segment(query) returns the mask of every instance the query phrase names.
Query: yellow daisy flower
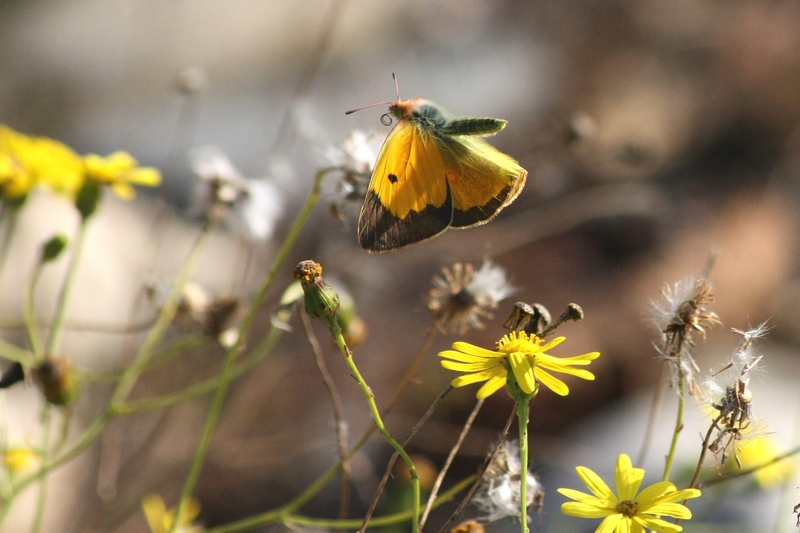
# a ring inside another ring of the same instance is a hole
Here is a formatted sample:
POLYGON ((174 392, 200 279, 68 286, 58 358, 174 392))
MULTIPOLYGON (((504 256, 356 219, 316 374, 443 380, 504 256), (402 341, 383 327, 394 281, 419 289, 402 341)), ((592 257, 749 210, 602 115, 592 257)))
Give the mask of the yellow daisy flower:
POLYGON ((0 184, 3 198, 13 200, 24 198, 37 184, 42 183, 58 193, 73 196, 83 183, 83 167, 79 156, 63 143, 44 137, 33 137, 18 132, 4 125, 0 125, 0 184))
MULTIPOLYGON (((149 494, 142 499, 142 508, 150 529, 151 533, 168 533, 172 531, 176 510, 175 508, 167 509, 163 500, 158 494, 149 494)), ((190 498, 186 503, 179 522, 176 532, 181 533, 201 533, 204 529, 200 526, 192 525, 192 523, 198 515, 200 511, 200 504, 196 499, 190 498)))
MULTIPOLYGON (((740 468, 746 470, 767 463, 782 453, 776 440, 768 436, 746 436, 736 453, 737 461, 726 461, 724 468, 725 474, 734 474, 740 471, 740 468)), ((794 462, 790 457, 757 470, 754 474, 756 482, 763 488, 771 488, 787 481, 794 472, 794 462)))
POLYGON ((157 169, 150 167, 138 167, 138 163, 129 153, 122 151, 117 151, 105 157, 94 154, 86 155, 83 159, 86 178, 96 183, 110 185, 116 194, 122 199, 129 200, 133 198, 135 194, 132 184, 147 186, 158 186, 161 181, 161 175, 157 169))
POLYGON ((630 458, 625 454, 621 454, 617 461, 615 472, 616 495, 598 475, 588 468, 580 466, 576 467, 577 474, 593 494, 589 494, 568 488, 559 488, 558 492, 576 501, 562 504, 562 512, 567 515, 593 519, 605 518, 594 533, 645 533, 645 528, 660 533, 674 533, 682 531, 682 527, 664 520, 660 517, 665 516, 682 519, 689 519, 692 515, 688 508, 676 502, 701 496, 700 490, 694 489, 677 490, 673 483, 665 481, 656 483, 638 492, 645 473, 643 469, 633 468, 630 458))
POLYGON ((3 450, 2 455, 3 463, 7 470, 13 475, 24 475, 32 472, 38 469, 41 464, 41 456, 38 452, 27 446, 14 446, 3 450))
POLYGON ((599 351, 572 357, 560 358, 549 355, 545 352, 562 343, 566 337, 558 337, 543 345, 543 338, 516 331, 504 336, 497 344, 497 349, 492 351, 463 342, 457 342, 452 345, 453 350, 441 351, 438 355, 445 359, 441 363, 444 368, 464 373, 451 382, 455 388, 479 382, 486 381, 477 394, 478 399, 487 398, 506 384, 510 369, 523 392, 530 395, 536 391, 540 382, 557 394, 564 396, 569 393, 569 389, 565 383, 549 372, 558 372, 574 376, 587 380, 594 380, 594 375, 589 371, 572 367, 587 365, 599 356, 599 351))

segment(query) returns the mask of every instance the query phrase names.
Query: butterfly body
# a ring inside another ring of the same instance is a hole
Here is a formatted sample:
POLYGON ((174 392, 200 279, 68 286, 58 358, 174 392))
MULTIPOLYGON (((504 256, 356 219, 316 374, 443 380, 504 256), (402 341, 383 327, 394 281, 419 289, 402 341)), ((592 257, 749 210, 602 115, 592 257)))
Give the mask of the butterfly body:
POLYGON ((514 159, 500 152, 484 141, 481 137, 496 133, 505 127, 507 121, 491 118, 456 117, 430 100, 419 98, 391 103, 389 110, 398 120, 381 148, 358 222, 359 244, 367 251, 381 253, 431 238, 450 228, 467 228, 486 223, 516 198, 524 185, 527 174, 514 159))

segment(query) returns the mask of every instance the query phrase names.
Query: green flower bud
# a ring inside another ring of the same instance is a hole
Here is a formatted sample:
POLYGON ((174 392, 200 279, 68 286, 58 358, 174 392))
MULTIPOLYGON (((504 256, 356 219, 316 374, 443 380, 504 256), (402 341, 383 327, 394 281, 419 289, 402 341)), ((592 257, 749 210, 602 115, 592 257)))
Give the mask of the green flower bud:
POLYGON ((53 237, 43 245, 40 261, 44 263, 52 261, 58 258, 63 251, 68 245, 69 242, 67 237, 62 234, 60 234, 53 237))
POLYGON ((322 271, 322 265, 313 261, 307 260, 299 263, 293 271, 293 276, 300 281, 304 292, 304 298, 305 308, 308 315, 314 318, 320 318, 328 320, 334 316, 339 307, 340 303, 338 294, 329 286, 324 282, 321 275, 322 271))
POLYGON ((101 189, 99 185, 93 181, 89 180, 85 180, 76 197, 75 204, 83 219, 86 220, 96 211, 99 203, 101 193, 101 189))

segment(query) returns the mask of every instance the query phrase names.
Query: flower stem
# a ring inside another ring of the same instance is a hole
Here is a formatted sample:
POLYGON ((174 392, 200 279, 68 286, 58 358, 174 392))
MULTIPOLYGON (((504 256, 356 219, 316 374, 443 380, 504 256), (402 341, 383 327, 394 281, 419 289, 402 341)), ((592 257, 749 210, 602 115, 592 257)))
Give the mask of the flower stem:
POLYGON ((174 532, 180 522, 180 518, 186 502, 193 493, 198 481, 215 427, 223 406, 228 387, 234 375, 234 364, 239 353, 242 342, 258 311, 272 286, 278 271, 288 256, 313 209, 319 196, 321 183, 323 176, 334 168, 321 169, 316 175, 313 187, 305 204, 297 216, 275 259, 271 268, 262 286, 243 320, 239 330, 237 341, 227 351, 224 364, 219 376, 216 393, 214 397, 198 447, 183 489, 171 531, 174 532))
MULTIPOLYGON (((39 492, 38 492, 33 524, 31 530, 32 533, 40 533, 42 525, 47 494, 47 485, 48 477, 43 473, 39 478, 39 492)), ((49 453, 50 427, 50 419, 51 409, 49 403, 45 403, 43 407, 42 416, 42 425, 41 448, 42 459, 45 459, 49 453)))
POLYGON ((80 454, 98 437, 115 414, 118 406, 124 402, 134 386, 138 378, 147 366, 155 348, 173 321, 184 287, 200 256, 201 251, 209 233, 207 228, 197 239, 175 280, 173 287, 153 327, 148 333, 137 353, 120 380, 107 406, 69 448, 53 458, 44 460, 40 470, 14 483, 12 491, 8 499, 0 509, 0 523, 11 506, 10 503, 21 491, 37 479, 80 454))
POLYGON ((60 292, 55 316, 51 328, 50 333, 44 355, 52 355, 57 348, 68 301, 73 286, 82 249, 86 233, 88 219, 82 218, 77 231, 72 248, 72 252, 66 276, 60 292))
POLYGON ((669 481, 669 479, 676 451, 678 439, 683 427, 683 420, 685 401, 686 383, 686 379, 679 350, 677 356, 678 360, 678 380, 679 394, 675 428, 672 438, 669 451, 665 463, 665 468, 663 477, 663 481, 669 481))
POLYGON ((26 327, 29 339, 34 356, 34 360, 38 362, 42 360, 44 356, 42 349, 43 344, 37 324, 34 308, 34 292, 43 268, 43 264, 38 260, 32 273, 30 281, 27 286, 23 313, 26 327))
POLYGON ((419 477, 413 462, 401 445, 393 438, 385 427, 383 423, 372 392, 360 373, 353 359, 352 354, 346 345, 337 319, 333 316, 328 322, 332 334, 343 355, 352 375, 358 382, 367 400, 376 426, 385 439, 401 456, 409 469, 411 477, 413 494, 413 505, 412 532, 417 533, 419 522, 420 498, 419 477))
POLYGON ((456 443, 451 450, 434 483, 420 522, 420 529, 422 529, 428 517, 443 481, 456 455, 460 449, 463 442, 471 428, 477 415, 482 407, 485 400, 478 400, 467 420, 460 434, 456 443))
POLYGON ((529 402, 517 399, 517 414, 519 426, 520 440, 520 453, 521 465, 520 488, 520 511, 521 533, 528 533, 527 495, 528 451, 528 434, 529 412, 529 402))

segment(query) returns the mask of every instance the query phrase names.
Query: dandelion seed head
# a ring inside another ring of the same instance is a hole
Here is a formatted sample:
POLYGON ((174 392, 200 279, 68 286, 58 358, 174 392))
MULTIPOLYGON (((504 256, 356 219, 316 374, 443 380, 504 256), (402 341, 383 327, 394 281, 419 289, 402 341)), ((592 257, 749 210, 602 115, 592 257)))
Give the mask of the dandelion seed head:
POLYGON ((477 271, 468 263, 455 263, 450 268, 445 267, 432 281, 433 287, 428 294, 427 307, 432 312, 435 323, 441 331, 462 334, 471 329, 480 329, 484 328, 482 320, 493 318, 492 310, 497 308, 500 301, 512 294, 516 290, 508 281, 503 268, 486 259, 477 271))
MULTIPOLYGON (((520 454, 518 441, 504 441, 487 467, 481 486, 472 501, 483 515, 480 519, 493 522, 506 517, 519 517, 521 495, 520 490, 522 476, 520 454)), ((544 493, 538 479, 531 473, 527 471, 527 504, 540 508, 544 493)))
POLYGON ((366 132, 359 130, 353 130, 345 139, 341 146, 328 146, 325 150, 324 156, 328 164, 337 168, 340 172, 331 172, 324 177, 321 186, 321 195, 328 201, 335 217, 341 219, 353 218, 357 217, 366 192, 382 141, 382 137, 375 131, 366 132))

